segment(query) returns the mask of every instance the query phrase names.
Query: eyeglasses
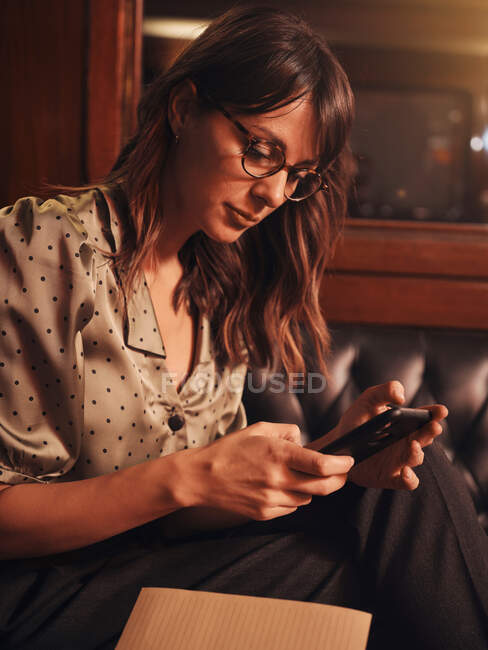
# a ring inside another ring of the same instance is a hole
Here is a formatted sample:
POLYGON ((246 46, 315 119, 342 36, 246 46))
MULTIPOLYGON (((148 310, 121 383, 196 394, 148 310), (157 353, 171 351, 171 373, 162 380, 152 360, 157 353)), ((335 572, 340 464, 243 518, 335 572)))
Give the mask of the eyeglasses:
POLYGON ((271 176, 277 173, 283 169, 287 170, 288 174, 284 192, 286 198, 296 202, 306 199, 318 191, 328 191, 328 186, 323 180, 319 171, 313 169, 296 167, 287 164, 285 154, 280 146, 276 143, 258 138, 252 134, 222 106, 212 98, 205 94, 204 97, 245 135, 248 141, 247 145, 242 154, 241 162, 244 170, 250 177, 259 178, 271 176))

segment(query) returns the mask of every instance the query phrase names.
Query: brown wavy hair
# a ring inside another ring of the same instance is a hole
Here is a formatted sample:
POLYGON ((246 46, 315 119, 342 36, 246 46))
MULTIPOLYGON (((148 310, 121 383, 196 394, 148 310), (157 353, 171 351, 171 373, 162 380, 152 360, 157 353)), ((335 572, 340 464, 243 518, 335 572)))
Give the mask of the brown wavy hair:
POLYGON ((174 294, 175 309, 186 299, 193 308, 209 315, 219 364, 244 362, 275 369, 281 366, 287 372, 306 372, 305 348, 312 351, 315 366, 327 375, 325 360, 329 347, 329 335, 319 302, 320 287, 326 265, 343 224, 354 167, 348 140, 354 112, 353 96, 346 74, 324 39, 293 13, 270 7, 238 7, 231 9, 213 21, 205 31, 184 50, 171 67, 147 87, 138 107, 138 124, 136 132, 124 148, 104 184, 120 186, 126 195, 132 216, 122 246, 113 259, 114 266, 125 270, 125 294, 141 279, 143 260, 155 260, 157 244, 164 228, 164 215, 160 211, 160 182, 173 135, 167 117, 170 90, 179 82, 190 78, 200 91, 232 110, 248 114, 261 113, 285 106, 305 95, 311 96, 316 111, 320 141, 320 167, 330 191, 317 193, 302 202, 286 202, 256 226, 246 230, 236 242, 225 244, 213 241, 200 231, 191 236, 178 253, 184 272, 174 294))

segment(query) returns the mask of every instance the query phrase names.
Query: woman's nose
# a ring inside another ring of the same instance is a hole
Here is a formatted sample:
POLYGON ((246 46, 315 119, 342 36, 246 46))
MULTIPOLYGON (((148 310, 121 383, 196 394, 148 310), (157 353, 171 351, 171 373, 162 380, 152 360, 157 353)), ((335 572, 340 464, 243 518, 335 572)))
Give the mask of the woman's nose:
POLYGON ((266 203, 266 205, 274 209, 278 207, 286 201, 285 191, 288 175, 288 171, 284 169, 272 175, 254 180, 252 192, 254 196, 258 197, 266 203))

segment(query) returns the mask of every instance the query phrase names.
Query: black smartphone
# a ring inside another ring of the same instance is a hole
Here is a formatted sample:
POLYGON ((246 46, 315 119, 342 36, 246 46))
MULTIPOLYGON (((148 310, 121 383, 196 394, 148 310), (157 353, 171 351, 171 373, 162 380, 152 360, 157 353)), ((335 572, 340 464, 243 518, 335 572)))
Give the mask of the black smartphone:
POLYGON ((389 405, 388 409, 340 437, 319 450, 322 454, 351 455, 357 464, 418 429, 431 420, 431 411, 424 409, 403 408, 393 405, 389 405))

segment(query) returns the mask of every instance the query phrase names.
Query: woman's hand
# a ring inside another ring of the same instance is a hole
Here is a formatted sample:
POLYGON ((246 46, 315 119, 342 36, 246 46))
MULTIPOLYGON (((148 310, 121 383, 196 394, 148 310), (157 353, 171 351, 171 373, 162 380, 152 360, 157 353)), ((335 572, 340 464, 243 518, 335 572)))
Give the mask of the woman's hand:
POLYGON ((181 465, 184 475, 175 478, 181 486, 180 501, 185 507, 203 506, 235 513, 254 520, 268 520, 294 512, 298 507, 310 503, 313 495, 326 495, 341 488, 345 483, 354 460, 349 456, 334 456, 320 454, 301 446, 299 429, 296 425, 259 422, 237 432, 224 437, 206 447, 180 452, 187 459, 181 465))
MULTIPOLYGON (((431 444, 436 437, 442 433, 440 421, 446 417, 448 412, 445 406, 438 404, 420 407, 431 411, 433 419, 416 431, 353 467, 349 474, 349 480, 359 485, 370 487, 409 490, 418 488, 419 480, 413 468, 422 464, 424 457, 423 448, 431 444)), ((403 404, 405 399, 403 385, 397 380, 371 387, 364 391, 342 417, 335 429, 321 439, 324 444, 333 440, 387 409, 388 403, 403 404)), ((313 448, 318 448, 315 440, 313 448)))

